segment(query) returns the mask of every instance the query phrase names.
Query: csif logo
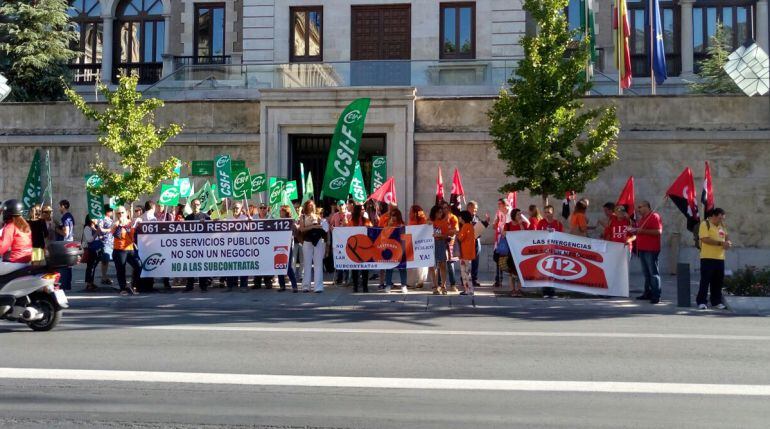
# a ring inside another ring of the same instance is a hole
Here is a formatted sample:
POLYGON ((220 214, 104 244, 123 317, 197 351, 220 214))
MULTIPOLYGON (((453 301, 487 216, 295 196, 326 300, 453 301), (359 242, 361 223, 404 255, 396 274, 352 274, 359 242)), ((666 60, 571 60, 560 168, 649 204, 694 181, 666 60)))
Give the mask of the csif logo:
POLYGON ((178 197, 179 195, 179 189, 176 187, 170 187, 165 190, 161 196, 160 200, 165 201, 169 201, 174 199, 178 197))
POLYGON ((281 186, 276 186, 271 192, 270 197, 270 201, 276 201, 279 199, 281 190, 281 186))
POLYGON ((245 172, 241 172, 235 177, 234 182, 234 186, 236 189, 240 189, 244 187, 249 181, 249 175, 245 172))
POLYGON ((230 157, 228 156, 221 156, 217 158, 216 162, 216 166, 219 170, 220 169, 224 168, 226 164, 230 161, 230 157))
POLYGON ((329 188, 333 190, 338 190, 343 188, 347 182, 345 177, 337 177, 329 182, 329 188))
POLYGON ((380 168, 385 165, 386 159, 383 157, 378 157, 380 158, 375 158, 373 162, 373 167, 376 168, 380 168))
POLYGON ((348 112, 345 116, 343 120, 345 124, 351 124, 358 121, 362 118, 362 115, 359 110, 355 110, 348 112))
POLYGON ((165 261, 165 257, 164 259, 161 253, 155 253, 148 256, 144 261, 141 267, 143 271, 149 272, 154 270, 161 266, 165 261))
POLYGON ((86 185, 88 187, 96 187, 100 185, 101 181, 100 177, 96 175, 93 175, 88 178, 86 185))

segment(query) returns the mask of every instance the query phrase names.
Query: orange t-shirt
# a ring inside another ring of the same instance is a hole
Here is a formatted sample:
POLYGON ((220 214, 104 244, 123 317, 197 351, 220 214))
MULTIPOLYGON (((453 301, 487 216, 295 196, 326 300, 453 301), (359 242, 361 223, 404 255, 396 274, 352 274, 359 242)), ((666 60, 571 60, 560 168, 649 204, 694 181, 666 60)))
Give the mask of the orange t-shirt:
POLYGON ((378 222, 378 227, 387 227, 390 218, 389 214, 386 213, 379 217, 378 222))
POLYGON ((465 260, 473 260, 476 258, 475 245, 476 242, 475 231, 472 224, 466 222, 462 227, 457 237, 460 243, 460 259, 465 260))
POLYGON ((133 250, 134 246, 133 235, 133 229, 129 226, 122 226, 120 233, 116 233, 118 230, 118 225, 116 224, 111 228, 111 232, 114 238, 113 241, 113 250, 133 250))
POLYGON ((583 233, 583 234, 587 233, 588 224, 587 219, 584 213, 574 212, 569 220, 569 222, 571 229, 570 233, 583 233))

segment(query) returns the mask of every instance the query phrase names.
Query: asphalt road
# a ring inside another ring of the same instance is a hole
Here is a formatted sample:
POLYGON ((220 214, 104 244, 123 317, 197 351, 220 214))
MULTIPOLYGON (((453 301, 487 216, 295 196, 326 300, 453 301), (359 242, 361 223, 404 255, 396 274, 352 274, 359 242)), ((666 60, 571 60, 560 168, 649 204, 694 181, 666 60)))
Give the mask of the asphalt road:
POLYGON ((619 309, 598 310, 538 309, 539 314, 518 318, 516 313, 467 311, 419 312, 303 310, 195 309, 192 313, 179 309, 93 307, 69 310, 57 331, 36 334, 19 325, 0 323, 0 428, 147 428, 151 427, 364 428, 709 428, 767 428, 770 423, 770 321, 763 318, 738 317, 723 313, 647 314, 619 309))

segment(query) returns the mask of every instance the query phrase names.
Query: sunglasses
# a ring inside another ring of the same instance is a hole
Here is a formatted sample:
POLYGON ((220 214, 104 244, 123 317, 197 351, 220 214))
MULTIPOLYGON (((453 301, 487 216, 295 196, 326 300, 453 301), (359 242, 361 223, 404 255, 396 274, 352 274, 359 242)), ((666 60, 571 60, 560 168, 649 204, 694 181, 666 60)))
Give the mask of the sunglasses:
POLYGON ((267 207, 259 207, 259 210, 267 210, 267 207))

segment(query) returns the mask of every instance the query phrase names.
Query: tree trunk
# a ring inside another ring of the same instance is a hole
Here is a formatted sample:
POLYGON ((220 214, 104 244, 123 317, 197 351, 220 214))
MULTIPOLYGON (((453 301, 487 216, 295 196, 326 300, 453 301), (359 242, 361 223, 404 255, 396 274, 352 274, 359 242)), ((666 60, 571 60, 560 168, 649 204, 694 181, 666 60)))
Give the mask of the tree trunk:
POLYGON ((549 202, 548 195, 545 195, 545 194, 541 196, 542 198, 542 206, 543 208, 549 204, 549 202))

